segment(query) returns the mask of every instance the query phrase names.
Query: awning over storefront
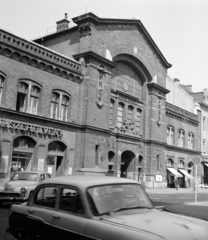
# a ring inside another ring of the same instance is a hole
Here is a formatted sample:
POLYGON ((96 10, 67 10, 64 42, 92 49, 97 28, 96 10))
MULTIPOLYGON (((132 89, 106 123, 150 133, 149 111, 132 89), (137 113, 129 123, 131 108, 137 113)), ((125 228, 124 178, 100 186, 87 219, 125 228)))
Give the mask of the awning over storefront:
POLYGON ((204 165, 208 167, 208 163, 204 163, 204 165))
POLYGON ((192 179, 193 178, 188 172, 183 169, 179 169, 179 171, 185 175, 188 179, 192 179))
POLYGON ((183 175, 182 175, 177 171, 173 168, 167 168, 174 176, 179 177, 183 177, 183 175))

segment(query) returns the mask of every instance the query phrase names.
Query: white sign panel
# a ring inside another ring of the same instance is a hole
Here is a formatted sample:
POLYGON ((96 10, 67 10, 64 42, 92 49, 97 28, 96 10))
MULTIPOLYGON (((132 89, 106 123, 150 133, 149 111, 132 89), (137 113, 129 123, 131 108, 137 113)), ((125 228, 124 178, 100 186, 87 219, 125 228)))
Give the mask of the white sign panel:
POLYGON ((2 155, 0 163, 0 172, 3 173, 7 173, 8 164, 9 160, 9 156, 3 155, 2 155))
POLYGON ((44 159, 38 159, 38 171, 43 171, 44 169, 44 159))
POLYGON ((162 182, 162 175, 155 175, 155 178, 156 182, 162 182))
POLYGON ((68 175, 72 175, 72 168, 70 166, 68 169, 68 175))

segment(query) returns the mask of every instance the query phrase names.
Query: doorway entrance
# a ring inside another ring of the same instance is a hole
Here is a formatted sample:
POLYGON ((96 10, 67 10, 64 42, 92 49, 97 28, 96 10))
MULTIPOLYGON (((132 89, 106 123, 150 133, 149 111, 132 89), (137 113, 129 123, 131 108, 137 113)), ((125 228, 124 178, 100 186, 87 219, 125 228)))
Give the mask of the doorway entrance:
POLYGON ((66 147, 64 143, 57 141, 55 141, 50 143, 48 148, 47 165, 47 172, 49 172, 52 176, 53 177, 60 176, 64 175, 62 174, 64 167, 64 163, 66 147))
POLYGON ((133 173, 134 175, 134 161, 131 161, 135 158, 135 154, 133 152, 126 150, 128 151, 124 151, 121 156, 121 162, 120 173, 120 177, 127 178, 132 178, 132 179, 134 178, 133 173))

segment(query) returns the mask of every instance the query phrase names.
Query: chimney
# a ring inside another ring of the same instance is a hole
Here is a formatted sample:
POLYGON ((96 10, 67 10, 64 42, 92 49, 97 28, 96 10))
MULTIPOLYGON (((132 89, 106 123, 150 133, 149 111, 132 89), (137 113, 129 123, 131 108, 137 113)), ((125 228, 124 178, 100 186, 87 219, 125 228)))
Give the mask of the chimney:
POLYGON ((69 28, 69 22, 70 22, 67 18, 67 13, 65 13, 65 18, 61 20, 56 22, 57 24, 57 32, 60 32, 65 30, 69 28))

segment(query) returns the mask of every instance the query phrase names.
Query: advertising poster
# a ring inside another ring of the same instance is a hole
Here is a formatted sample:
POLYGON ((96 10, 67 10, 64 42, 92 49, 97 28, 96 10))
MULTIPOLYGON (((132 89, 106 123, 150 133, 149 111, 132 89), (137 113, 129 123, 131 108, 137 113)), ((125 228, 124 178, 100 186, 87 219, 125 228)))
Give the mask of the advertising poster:
POLYGON ((9 156, 3 155, 2 155, 0 163, 0 172, 3 173, 7 173, 8 166, 9 160, 9 156))
POLYGON ((44 159, 38 159, 38 171, 43 171, 44 169, 44 159))

